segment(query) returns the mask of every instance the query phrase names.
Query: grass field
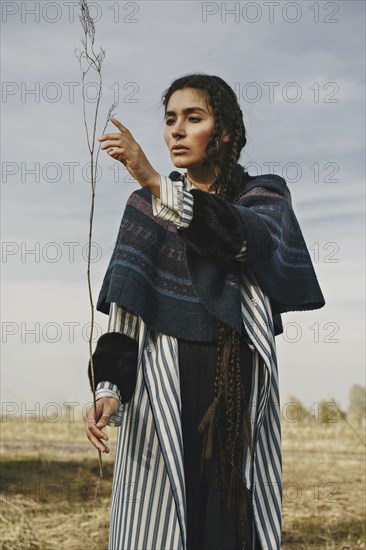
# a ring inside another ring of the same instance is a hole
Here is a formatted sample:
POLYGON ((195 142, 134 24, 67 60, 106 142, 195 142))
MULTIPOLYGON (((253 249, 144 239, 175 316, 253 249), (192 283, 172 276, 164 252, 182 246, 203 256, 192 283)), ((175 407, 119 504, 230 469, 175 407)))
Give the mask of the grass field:
MULTIPOLYGON (((107 427, 111 451, 109 455, 102 454, 104 478, 100 480, 98 454, 86 437, 81 417, 71 421, 65 418, 56 422, 37 422, 28 416, 25 422, 15 418, 3 419, 1 425, 2 440, 1 445, 2 462, 1 473, 1 549, 37 549, 102 550, 108 547, 109 511, 117 428, 107 427)), ((327 424, 282 422, 283 473, 283 526, 282 549, 287 550, 328 549, 365 549, 365 451, 363 428, 343 421, 327 424)))

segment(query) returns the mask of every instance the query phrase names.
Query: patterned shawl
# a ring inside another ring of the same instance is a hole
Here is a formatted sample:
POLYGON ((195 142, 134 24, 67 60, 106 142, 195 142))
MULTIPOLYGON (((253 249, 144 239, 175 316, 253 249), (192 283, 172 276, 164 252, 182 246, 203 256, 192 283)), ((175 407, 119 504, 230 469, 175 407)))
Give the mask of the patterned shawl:
MULTIPOLYGON (((126 204, 113 253, 106 272, 97 302, 97 310, 108 314, 110 302, 115 302, 142 318, 150 328, 171 336, 197 341, 217 340, 219 319, 241 334, 243 330, 240 294, 241 269, 253 269, 262 289, 269 297, 272 309, 275 334, 280 334, 283 330, 280 313, 322 308, 325 303, 302 232, 292 207, 291 195, 284 179, 276 175, 264 175, 245 180, 242 167, 238 165, 243 191, 239 198, 232 206, 240 216, 246 230, 247 252, 247 261, 216 262, 197 254, 193 242, 197 234, 192 233, 194 216, 188 231, 178 230, 175 224, 154 216, 151 203, 151 190, 139 189, 131 194, 126 204), (192 247, 189 238, 190 231, 192 236, 192 247)), ((219 196, 206 193, 198 189, 190 189, 196 203, 204 195, 217 205, 229 203, 219 196)), ((175 180, 181 175, 175 171, 168 176, 175 180)))

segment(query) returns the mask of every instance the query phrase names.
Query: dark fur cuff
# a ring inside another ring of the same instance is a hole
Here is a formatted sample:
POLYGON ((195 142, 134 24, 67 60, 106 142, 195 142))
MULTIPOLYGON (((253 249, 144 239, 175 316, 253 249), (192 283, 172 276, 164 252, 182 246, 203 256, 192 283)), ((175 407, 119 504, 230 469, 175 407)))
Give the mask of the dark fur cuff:
POLYGON ((193 217, 187 229, 179 230, 179 234, 187 241, 187 245, 191 247, 197 254, 203 258, 209 258, 217 262, 228 262, 234 259, 241 249, 245 240, 245 234, 244 225, 240 215, 232 205, 221 197, 213 195, 198 189, 193 189, 190 191, 194 198, 193 211, 193 217))
MULTIPOLYGON (((138 354, 138 342, 131 338, 121 333, 115 332, 111 332, 102 335, 98 340, 93 356, 93 364, 95 389, 100 381, 109 381, 116 384, 121 394, 122 402, 124 403, 130 400, 135 389, 138 354)), ((89 359, 88 368, 88 374, 91 390, 92 388, 91 366, 89 359)))

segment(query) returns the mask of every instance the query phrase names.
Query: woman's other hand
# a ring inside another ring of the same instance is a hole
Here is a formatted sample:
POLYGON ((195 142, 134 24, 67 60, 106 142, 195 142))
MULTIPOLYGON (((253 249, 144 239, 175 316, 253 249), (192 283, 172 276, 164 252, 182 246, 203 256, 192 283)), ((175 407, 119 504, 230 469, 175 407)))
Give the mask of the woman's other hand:
POLYGON ((159 185, 160 181, 158 172, 156 172, 148 160, 141 147, 136 141, 128 129, 124 126, 115 118, 111 117, 109 120, 121 131, 118 133, 111 133, 105 134, 97 139, 101 142, 105 142, 100 147, 107 151, 109 155, 123 163, 133 178, 144 188, 148 188, 159 185))
POLYGON ((103 452, 109 453, 110 450, 100 439, 108 440, 108 436, 101 430, 109 423, 109 417, 114 415, 119 409, 119 400, 113 397, 104 397, 97 400, 96 405, 97 411, 97 415, 95 416, 93 404, 88 407, 83 417, 87 437, 94 446, 103 452))

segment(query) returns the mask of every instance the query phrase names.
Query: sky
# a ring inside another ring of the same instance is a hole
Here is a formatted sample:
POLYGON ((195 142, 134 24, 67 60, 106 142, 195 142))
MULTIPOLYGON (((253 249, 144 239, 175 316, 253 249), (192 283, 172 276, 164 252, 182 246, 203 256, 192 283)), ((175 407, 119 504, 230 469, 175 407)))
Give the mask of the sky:
MULTIPOLYGON (((163 138, 164 123, 161 96, 176 77, 198 72, 218 75, 234 88, 241 106, 248 140, 239 160, 252 175, 273 172, 284 177, 291 192, 294 210, 303 232, 326 303, 321 310, 283 313, 284 333, 276 337, 281 402, 283 406, 294 395, 313 411, 321 399, 335 399, 346 411, 351 386, 365 383, 364 253, 365 121, 365 5, 363 1, 313 2, 277 2, 105 1, 89 3, 96 28, 95 51, 106 50, 102 66, 102 91, 96 135, 100 137, 112 102, 116 102, 115 117, 128 128, 155 169, 166 176, 175 169, 163 138)), ((1 381, 2 414, 26 414, 30 410, 46 418, 69 402, 85 406, 92 398, 87 375, 91 313, 87 277, 87 252, 91 198, 90 172, 81 93, 81 70, 74 50, 83 46, 78 2, 6 2, 2 2, 1 199, 1 322, 2 326, 1 381)), ((91 280, 95 306, 128 196, 140 187, 121 163, 100 152, 93 222, 91 280)), ((88 73, 86 115, 91 129, 96 105, 97 74, 88 73)), ((95 311, 94 343, 107 328, 107 315, 95 311)), ((109 122, 107 129, 114 133, 115 127, 109 122)))

